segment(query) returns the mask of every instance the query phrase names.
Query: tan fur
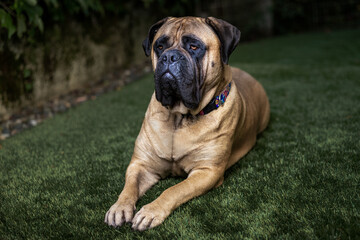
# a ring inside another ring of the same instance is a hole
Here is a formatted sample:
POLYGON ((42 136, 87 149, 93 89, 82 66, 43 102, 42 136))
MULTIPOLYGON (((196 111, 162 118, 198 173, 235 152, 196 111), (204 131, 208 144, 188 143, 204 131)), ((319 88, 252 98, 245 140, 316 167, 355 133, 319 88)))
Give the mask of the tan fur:
MULTIPOLYGON (((202 91, 203 97, 197 109, 189 110, 181 103, 171 109, 164 107, 158 102, 153 94, 140 131, 135 144, 134 153, 126 173, 126 182, 124 188, 117 201, 110 209, 105 216, 105 223, 114 226, 120 226, 125 222, 132 222, 134 229, 143 230, 157 226, 162 223, 173 210, 190 199, 203 194, 222 183, 225 170, 234 164, 252 148, 256 141, 256 135, 265 129, 268 123, 270 112, 269 103, 265 92, 261 85, 252 77, 244 71, 223 64, 220 55, 220 42, 215 34, 202 18, 171 18, 160 28, 155 37, 154 41, 163 34, 171 35, 172 48, 178 48, 181 36, 188 33, 194 34, 202 40, 208 48, 203 60, 203 73, 206 78, 202 91), (184 181, 166 190, 154 201, 144 206, 133 216, 136 202, 149 188, 162 178, 170 175, 187 177, 184 181), (217 109, 206 115, 187 119, 183 114, 189 114, 195 115, 203 109, 212 98, 220 93, 230 81, 232 83, 232 87, 224 106, 217 109)), ((157 60, 156 56, 152 51, 151 58, 155 70, 157 60)))

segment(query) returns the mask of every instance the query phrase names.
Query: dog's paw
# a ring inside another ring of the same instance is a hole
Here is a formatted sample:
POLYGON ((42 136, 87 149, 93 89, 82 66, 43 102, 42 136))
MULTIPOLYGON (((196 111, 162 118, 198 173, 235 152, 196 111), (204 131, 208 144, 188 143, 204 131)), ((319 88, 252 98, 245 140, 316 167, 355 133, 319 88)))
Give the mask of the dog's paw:
POLYGON ((170 213, 163 208, 158 204, 154 202, 151 203, 144 206, 137 212, 132 221, 133 224, 132 227, 134 230, 143 231, 148 229, 153 228, 161 224, 166 218, 170 213))
POLYGON ((106 222, 109 226, 118 227, 116 226, 121 226, 126 222, 131 222, 133 218, 135 209, 135 204, 130 203, 125 201, 117 201, 108 211, 105 216, 105 224, 106 222))

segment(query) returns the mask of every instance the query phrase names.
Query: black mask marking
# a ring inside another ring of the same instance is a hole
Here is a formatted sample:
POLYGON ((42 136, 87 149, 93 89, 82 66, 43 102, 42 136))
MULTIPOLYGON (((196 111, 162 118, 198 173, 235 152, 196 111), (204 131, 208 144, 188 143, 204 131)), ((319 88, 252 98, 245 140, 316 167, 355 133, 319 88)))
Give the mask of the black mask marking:
POLYGON ((181 101, 188 108, 193 109, 197 108, 200 102, 201 98, 200 90, 203 83, 202 68, 202 60, 206 51, 206 47, 203 42, 192 35, 183 36, 181 40, 181 49, 176 48, 170 49, 169 38, 165 35, 158 38, 153 47, 155 53, 158 58, 157 66, 155 70, 155 91, 157 100, 162 103, 163 106, 168 106, 172 107, 176 102, 181 101), (183 50, 184 49, 189 54, 186 54, 183 50))

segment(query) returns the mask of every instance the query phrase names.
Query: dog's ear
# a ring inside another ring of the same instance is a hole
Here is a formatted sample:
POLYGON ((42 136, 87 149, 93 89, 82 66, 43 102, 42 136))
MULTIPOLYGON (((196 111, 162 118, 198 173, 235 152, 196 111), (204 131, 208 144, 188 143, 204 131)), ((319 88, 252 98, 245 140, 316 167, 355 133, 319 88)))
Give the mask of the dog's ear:
POLYGON ((168 17, 159 21, 150 27, 147 38, 142 43, 145 54, 147 57, 150 56, 151 52, 151 48, 153 40, 157 32, 160 28, 160 27, 170 18, 168 17))
POLYGON ((239 29, 227 22, 223 20, 212 17, 206 17, 205 22, 211 27, 218 37, 220 41, 221 45, 221 56, 224 63, 227 64, 231 53, 233 52, 239 42, 241 33, 239 29))

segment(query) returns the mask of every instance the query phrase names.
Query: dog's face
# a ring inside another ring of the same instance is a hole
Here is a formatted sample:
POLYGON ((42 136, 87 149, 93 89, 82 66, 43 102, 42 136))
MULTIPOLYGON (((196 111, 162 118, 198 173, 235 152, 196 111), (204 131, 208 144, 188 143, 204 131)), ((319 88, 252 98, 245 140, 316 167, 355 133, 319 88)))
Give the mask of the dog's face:
POLYGON ((148 38, 144 41, 143 45, 146 55, 151 55, 154 72, 156 98, 163 106, 171 108, 181 105, 188 109, 197 109, 207 89, 213 87, 222 79, 223 67, 227 62, 230 54, 236 46, 240 37, 240 31, 233 26, 221 20, 213 18, 205 18, 185 17, 183 18, 166 18, 153 25, 150 29, 148 38))

